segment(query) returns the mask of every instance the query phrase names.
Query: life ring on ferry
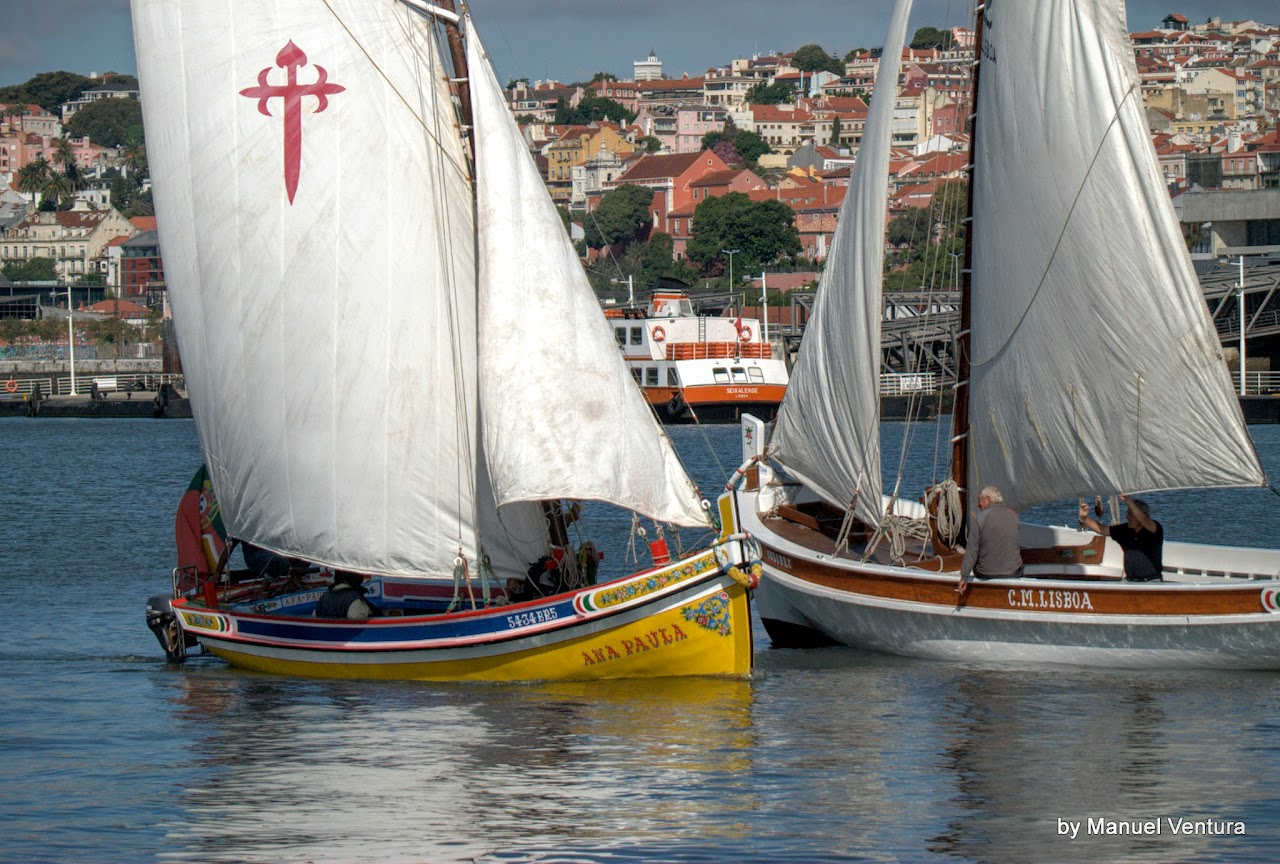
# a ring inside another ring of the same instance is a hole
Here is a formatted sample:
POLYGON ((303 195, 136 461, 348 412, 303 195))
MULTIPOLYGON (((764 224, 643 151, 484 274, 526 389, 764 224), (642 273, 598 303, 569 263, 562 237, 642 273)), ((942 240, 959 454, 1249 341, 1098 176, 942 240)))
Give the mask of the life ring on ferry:
POLYGON ((6 392, 10 394, 16 393, 18 389, 18 384, 14 378, 9 378, 5 385, 6 392))
POLYGON ((752 332, 750 328, 744 325, 739 332, 741 342, 750 342, 752 337, 752 332))
POLYGON ((663 342, 665 339, 665 332, 662 326, 656 326, 652 332, 652 337, 655 342, 663 342))

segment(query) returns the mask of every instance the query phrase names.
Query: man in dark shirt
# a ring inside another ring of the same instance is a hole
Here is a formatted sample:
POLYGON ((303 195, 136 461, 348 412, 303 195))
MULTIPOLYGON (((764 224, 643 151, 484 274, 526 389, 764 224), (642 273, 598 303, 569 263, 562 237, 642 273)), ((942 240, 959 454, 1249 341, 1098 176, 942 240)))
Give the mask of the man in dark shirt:
POLYGON ((1126 523, 1107 526, 1101 524, 1088 515, 1088 504, 1081 502, 1079 516, 1082 525, 1100 534, 1111 537, 1124 550, 1124 566, 1125 578, 1130 581, 1162 581, 1162 555, 1163 533, 1162 525, 1150 517, 1150 509, 1144 500, 1121 495, 1120 499, 1126 506, 1126 523))

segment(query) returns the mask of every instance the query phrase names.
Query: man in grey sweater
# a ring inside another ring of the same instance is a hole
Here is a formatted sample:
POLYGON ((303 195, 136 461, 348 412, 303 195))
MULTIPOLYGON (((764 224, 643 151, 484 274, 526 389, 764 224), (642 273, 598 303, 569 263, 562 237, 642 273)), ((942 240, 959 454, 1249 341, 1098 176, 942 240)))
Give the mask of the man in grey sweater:
POLYGON ((995 486, 986 486, 980 492, 978 498, 978 511, 970 520, 967 546, 960 567, 961 581, 958 591, 963 594, 974 577, 982 579, 1014 577, 1022 576, 1023 566, 1019 544, 1019 515, 1014 509, 1004 504, 1002 493, 995 486))

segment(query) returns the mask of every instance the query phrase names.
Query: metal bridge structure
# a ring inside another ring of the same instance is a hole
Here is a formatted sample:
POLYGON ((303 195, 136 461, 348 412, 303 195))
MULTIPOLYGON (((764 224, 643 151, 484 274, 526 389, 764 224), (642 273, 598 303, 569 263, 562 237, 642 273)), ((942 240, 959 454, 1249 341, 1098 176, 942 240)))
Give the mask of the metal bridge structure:
MULTIPOLYGON (((959 328, 959 294, 953 290, 887 292, 884 298, 884 316, 881 330, 882 372, 900 373, 931 373, 943 381, 953 381, 959 328)), ((1280 345, 1280 332, 1280 261, 1245 265, 1242 292, 1240 271, 1233 266, 1219 267, 1201 276, 1201 286, 1210 315, 1224 350, 1240 350, 1242 303, 1246 358, 1258 353, 1270 356, 1280 345), (1278 345, 1261 345, 1265 341, 1278 345)), ((809 318, 815 294, 811 292, 792 292, 790 325, 771 325, 771 335, 784 340, 788 356, 794 356, 803 335, 804 323, 809 318)))

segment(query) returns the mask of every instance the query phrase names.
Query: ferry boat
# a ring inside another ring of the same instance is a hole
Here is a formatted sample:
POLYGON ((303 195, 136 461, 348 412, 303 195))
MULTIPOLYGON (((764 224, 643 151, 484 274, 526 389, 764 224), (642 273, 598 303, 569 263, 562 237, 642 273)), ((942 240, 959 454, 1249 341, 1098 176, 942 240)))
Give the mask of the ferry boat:
POLYGON ((745 413, 772 421, 787 387, 788 371, 784 358, 773 347, 760 320, 742 316, 696 315, 688 291, 673 289, 655 289, 646 308, 630 307, 604 310, 633 377, 663 423, 737 423, 745 413))

